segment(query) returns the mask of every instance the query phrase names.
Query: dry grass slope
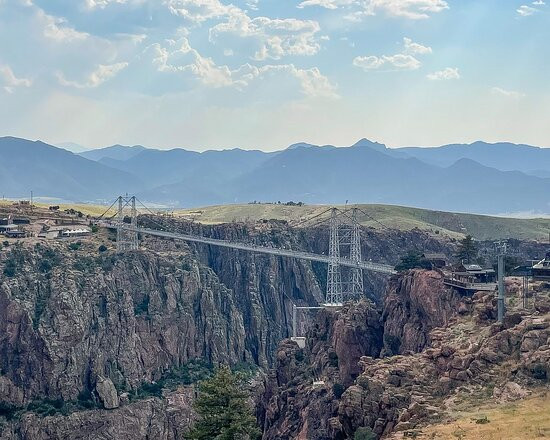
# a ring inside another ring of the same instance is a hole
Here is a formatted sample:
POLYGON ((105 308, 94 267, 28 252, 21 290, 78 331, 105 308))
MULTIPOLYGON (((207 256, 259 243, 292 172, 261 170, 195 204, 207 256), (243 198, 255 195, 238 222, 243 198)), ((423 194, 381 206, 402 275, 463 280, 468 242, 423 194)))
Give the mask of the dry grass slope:
POLYGON ((416 438, 440 440, 446 439, 469 440, 534 440, 550 438, 550 393, 547 393, 515 403, 494 407, 483 407, 464 415, 458 420, 444 424, 436 425, 424 429, 416 438), (478 423, 486 417, 487 423, 478 423))
MULTIPOLYGON (((386 205, 356 205, 364 212, 359 214, 359 220, 363 225, 382 229, 381 223, 388 227, 402 230, 416 228, 455 237, 468 233, 481 240, 488 240, 504 238, 511 238, 541 240, 548 240, 548 235, 550 231, 550 219, 520 219, 436 211, 414 208, 386 205)), ((176 211, 176 215, 192 218, 199 222, 212 224, 239 221, 270 219, 276 219, 294 222, 309 218, 325 211, 329 207, 324 205, 290 206, 271 204, 248 204, 244 205, 232 205, 214 206, 176 211)))

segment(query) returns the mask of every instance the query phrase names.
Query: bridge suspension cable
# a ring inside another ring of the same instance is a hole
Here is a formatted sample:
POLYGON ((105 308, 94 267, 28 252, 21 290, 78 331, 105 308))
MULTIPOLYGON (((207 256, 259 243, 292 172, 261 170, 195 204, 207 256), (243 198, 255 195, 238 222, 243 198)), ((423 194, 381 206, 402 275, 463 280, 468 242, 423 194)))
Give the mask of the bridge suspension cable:
POLYGON ((156 214, 142 202, 134 196, 121 196, 98 218, 102 218, 118 201, 118 211, 109 220, 116 218, 116 222, 105 221, 104 226, 115 228, 117 232, 117 251, 121 252, 138 249, 138 234, 142 234, 165 238, 228 248, 258 253, 327 263, 329 270, 327 280, 326 305, 331 306, 340 306, 344 300, 357 299, 363 292, 363 277, 362 270, 367 270, 389 275, 397 273, 391 265, 363 261, 361 257, 360 226, 357 220, 357 208, 353 208, 351 217, 344 211, 333 208, 324 211, 307 220, 317 219, 331 210, 329 255, 322 255, 309 252, 283 249, 205 237, 197 235, 177 233, 167 230, 167 226, 155 220, 156 214), (150 221, 161 229, 153 229, 138 226, 136 201, 151 214, 150 221), (349 279, 343 282, 340 267, 347 267, 349 279), (349 256, 343 256, 340 251, 342 246, 349 250, 349 256), (124 209, 130 206, 129 223, 124 213, 124 209))

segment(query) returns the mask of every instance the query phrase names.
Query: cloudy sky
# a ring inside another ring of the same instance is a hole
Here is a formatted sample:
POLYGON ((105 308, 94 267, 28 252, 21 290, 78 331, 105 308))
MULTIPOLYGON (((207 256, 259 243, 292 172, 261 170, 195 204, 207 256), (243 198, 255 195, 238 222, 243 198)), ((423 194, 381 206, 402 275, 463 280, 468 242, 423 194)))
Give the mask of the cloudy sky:
POLYGON ((74 0, 0 0, 0 135, 13 135, 55 143, 71 141, 94 148, 120 142, 161 148, 182 147, 198 150, 235 147, 274 150, 298 141, 347 145, 364 136, 394 146, 418 145, 425 146, 478 140, 509 141, 550 147, 550 8, 544 1, 488 0, 74 0))

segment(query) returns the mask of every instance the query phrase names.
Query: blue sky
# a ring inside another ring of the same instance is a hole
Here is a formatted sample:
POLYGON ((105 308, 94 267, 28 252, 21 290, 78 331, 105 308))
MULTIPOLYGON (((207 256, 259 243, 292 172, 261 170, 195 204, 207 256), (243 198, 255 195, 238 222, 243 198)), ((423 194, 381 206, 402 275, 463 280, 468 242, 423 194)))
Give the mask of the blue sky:
POLYGON ((479 140, 516 142, 550 147, 550 6, 539 0, 233 0, 0 0, 0 135, 13 135, 55 143, 72 141, 92 148, 116 143, 137 144, 160 148, 181 147, 199 150, 236 147, 275 150, 299 141, 348 145, 364 136, 391 146, 427 146, 479 140))

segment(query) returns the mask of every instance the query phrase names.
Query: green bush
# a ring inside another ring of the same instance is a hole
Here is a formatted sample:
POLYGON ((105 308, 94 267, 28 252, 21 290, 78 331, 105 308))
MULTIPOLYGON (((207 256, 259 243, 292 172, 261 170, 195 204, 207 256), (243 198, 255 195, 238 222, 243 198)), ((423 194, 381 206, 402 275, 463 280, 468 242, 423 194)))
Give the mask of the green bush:
POLYGON ((99 231, 99 227, 96 225, 92 225, 91 228, 91 232, 93 233, 97 233, 99 231))
POLYGON ((181 366, 173 368, 164 373, 159 380, 153 383, 143 382, 130 396, 131 401, 150 397, 161 397, 163 389, 173 390, 182 385, 189 385, 207 379, 212 376, 213 371, 213 367, 209 364, 202 360, 192 360, 181 366))
POLYGON ((96 261, 100 266, 102 270, 106 272, 110 272, 114 267, 116 261, 116 257, 113 255, 109 255, 103 254, 98 257, 96 261))
POLYGON ((64 401, 61 399, 52 400, 48 399, 40 399, 32 402, 27 405, 27 411, 33 412, 38 415, 43 417, 47 416, 51 416, 55 415, 59 413, 65 413, 64 409, 65 409, 64 401))
POLYGON ((376 440, 377 438, 376 434, 374 434, 371 428, 367 427, 361 427, 356 430, 354 437, 354 440, 376 440))
POLYGON ((148 313, 149 303, 149 298, 147 295, 142 301, 140 304, 134 306, 134 314, 137 316, 143 315, 148 313))
POLYGON ((337 367, 339 366, 339 362, 338 355, 335 353, 337 352, 330 351, 328 355, 329 361, 329 365, 333 367, 337 367))
POLYGON ((544 380, 544 381, 548 379, 548 374, 547 367, 543 364, 537 364, 530 368, 531 375, 536 379, 540 380, 544 380))
POLYGON ((0 402, 0 417, 5 417, 8 421, 13 419, 15 417, 16 413, 16 412, 20 409, 15 406, 11 404, 4 402, 0 402))
POLYGON ((91 272, 95 269, 96 265, 96 262, 94 258, 87 256, 80 256, 73 264, 73 268, 76 270, 87 273, 91 272))
POLYGON ((401 261, 395 266, 395 270, 400 271, 404 271, 416 268, 425 269, 432 269, 432 265, 431 262, 423 257, 422 254, 416 252, 412 252, 401 258, 401 261))
POLYGON ((484 416, 475 419, 475 423, 478 424, 486 424, 490 423, 490 421, 486 415, 482 415, 484 416))
POLYGON ((39 271, 44 273, 48 273, 52 270, 53 266, 52 262, 50 260, 46 259, 42 259, 39 264, 39 271))
POLYGON ((340 399, 343 394, 345 390, 345 388, 342 384, 338 383, 334 383, 336 384, 333 384, 332 389, 333 395, 338 399, 340 399))
POLYGON ((33 329, 36 330, 38 329, 40 320, 43 313, 46 307, 47 302, 48 298, 44 296, 38 296, 36 300, 34 315, 32 319, 33 325, 33 329))
POLYGON ((4 270, 3 272, 5 276, 10 277, 14 277, 20 269, 24 267, 26 260, 25 254, 20 244, 16 244, 12 249, 5 263, 4 270))
POLYGON ((17 265, 15 261, 13 260, 7 260, 5 264, 4 270, 3 272, 5 276, 10 277, 10 278, 15 276, 17 271, 17 265))
POLYGON ((3 246, 5 247, 9 247, 9 242, 7 241, 3 241, 3 246))
POLYGON ((79 250, 82 244, 82 242, 78 241, 77 242, 73 242, 68 245, 69 249, 75 251, 79 250))
POLYGON ((395 355, 399 354, 399 353, 401 342, 400 338, 396 336, 388 334, 384 334, 384 344, 387 349, 391 352, 391 355, 395 355))
POLYGON ((99 246, 98 250, 101 254, 102 253, 107 251, 107 247, 103 244, 99 246))

